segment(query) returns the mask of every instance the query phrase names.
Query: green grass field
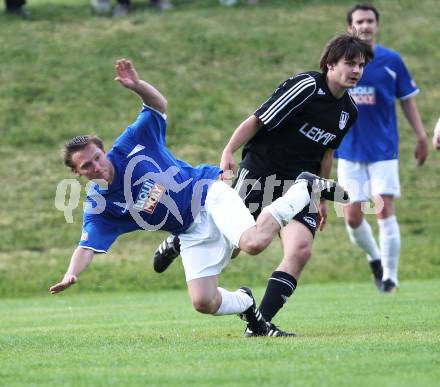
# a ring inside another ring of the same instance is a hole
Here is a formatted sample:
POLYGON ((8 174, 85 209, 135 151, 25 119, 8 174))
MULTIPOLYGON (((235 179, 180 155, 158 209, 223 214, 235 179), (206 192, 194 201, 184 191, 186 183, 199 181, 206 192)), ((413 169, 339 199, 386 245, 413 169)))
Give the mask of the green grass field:
MULTIPOLYGON (((73 211, 73 223, 69 225, 54 204, 56 188, 61 179, 74 177, 62 164, 59 150, 65 140, 76 135, 90 132, 99 134, 108 146, 136 115, 139 105, 138 99, 113 81, 113 64, 117 57, 133 58, 143 76, 163 91, 169 101, 168 144, 178 157, 193 163, 218 163, 223 146, 236 126, 267 98, 278 83, 294 73, 317 68, 320 54, 326 41, 345 28, 344 14, 351 1, 299 1, 263 0, 259 6, 220 7, 217 0, 194 1, 175 0, 175 10, 161 14, 145 10, 143 1, 134 1, 135 11, 130 17, 117 20, 92 16, 87 0, 32 0, 28 6, 34 17, 29 22, 0 15, 0 43, 3 51, 0 66, 0 172, 3 187, 0 194, 0 296, 44 295, 48 286, 61 277, 81 233, 82 206, 73 211)), ((424 168, 417 168, 413 158, 414 136, 400 113, 402 198, 397 208, 402 234, 401 280, 440 277, 440 225, 437 216, 440 152, 431 154, 424 168)), ((437 64, 440 60, 440 51, 436 43, 440 30, 440 11, 434 0, 396 1, 375 1, 381 12, 382 25, 379 40, 402 53, 422 91, 416 99, 427 129, 430 133, 438 117, 437 64)), ((184 287, 181 268, 178 264, 164 277, 157 276, 150 268, 149 257, 165 234, 140 232, 120 237, 108 255, 99 257, 85 275, 88 285, 79 287, 80 291, 144 290, 184 287)), ((302 283, 369 280, 365 256, 348 241, 342 220, 332 208, 326 231, 318 235, 314 248, 314 256, 301 278, 302 283)), ((225 281, 235 287, 244 282, 261 286, 279 261, 281 253, 278 242, 257 258, 239 260, 225 275, 225 281)))
MULTIPOLYGON (((127 385, 169 386, 174 384, 189 386, 319 386, 436 386, 440 375, 440 280, 409 281, 397 295, 381 295, 369 284, 353 284, 309 285, 299 288, 294 298, 288 303, 277 321, 285 328, 295 329, 299 336, 295 338, 246 338, 242 336, 244 325, 236 316, 211 317, 192 312, 187 294, 180 290, 144 293, 78 294, 72 289, 64 294, 30 299, 8 299, 0 301, 0 383, 6 386, 31 385, 92 385, 96 386, 127 385)), ((256 294, 261 297, 263 289, 259 288, 256 294)))

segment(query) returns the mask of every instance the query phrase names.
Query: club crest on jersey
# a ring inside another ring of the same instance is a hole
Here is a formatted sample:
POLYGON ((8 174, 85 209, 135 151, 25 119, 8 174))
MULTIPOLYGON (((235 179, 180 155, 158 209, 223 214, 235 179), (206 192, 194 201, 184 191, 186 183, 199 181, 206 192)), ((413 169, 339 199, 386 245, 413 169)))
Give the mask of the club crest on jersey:
POLYGON ((137 211, 144 211, 150 214, 153 213, 161 197, 165 191, 165 187, 151 180, 148 180, 143 183, 140 191, 133 206, 137 211))
POLYGON ((341 115, 339 121, 339 129, 342 130, 344 129, 348 121, 349 117, 349 113, 345 112, 346 111, 341 111, 341 115))

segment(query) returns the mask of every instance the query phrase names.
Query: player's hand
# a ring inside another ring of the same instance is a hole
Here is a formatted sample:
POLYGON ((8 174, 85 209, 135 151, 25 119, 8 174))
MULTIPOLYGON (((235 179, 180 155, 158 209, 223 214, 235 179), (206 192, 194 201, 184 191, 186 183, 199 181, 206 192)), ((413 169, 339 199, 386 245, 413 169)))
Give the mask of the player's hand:
POLYGON ((61 282, 58 283, 49 288, 49 290, 51 294, 55 294, 60 292, 66 289, 72 285, 77 282, 77 277, 74 275, 68 275, 66 274, 61 282))
POLYGON ((116 75, 115 80, 122 84, 125 88, 126 87, 130 89, 134 89, 139 82, 139 76, 132 63, 132 62, 124 58, 117 60, 115 66, 116 75))
POLYGON ((326 201, 320 201, 319 205, 318 216, 318 230, 322 232, 326 224, 327 216, 327 206, 326 201))
POLYGON ((440 131, 436 132, 435 132, 432 139, 432 142, 434 149, 440 150, 440 131))
POLYGON ((237 169, 237 165, 234 158, 232 153, 227 151, 224 151, 221 158, 220 164, 220 168, 224 171, 222 175, 222 180, 227 181, 232 181, 235 175, 237 169))
POLYGON ((428 155, 429 150, 428 149, 428 143, 426 137, 422 139, 419 139, 416 146, 414 155, 417 161, 417 166, 422 166, 424 163, 428 155))

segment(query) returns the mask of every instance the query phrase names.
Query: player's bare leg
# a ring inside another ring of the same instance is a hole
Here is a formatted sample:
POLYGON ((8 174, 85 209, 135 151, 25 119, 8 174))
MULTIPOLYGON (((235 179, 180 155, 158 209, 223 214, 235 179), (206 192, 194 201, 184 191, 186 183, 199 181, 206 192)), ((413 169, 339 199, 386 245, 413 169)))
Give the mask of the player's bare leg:
POLYGON ((212 276, 199 278, 188 281, 188 290, 194 309, 201 313, 212 314, 218 316, 223 315, 238 314, 241 319, 246 321, 252 328, 258 336, 266 336, 268 332, 269 328, 257 307, 251 290, 247 287, 243 287, 233 292, 227 290, 218 286, 218 276, 212 276))

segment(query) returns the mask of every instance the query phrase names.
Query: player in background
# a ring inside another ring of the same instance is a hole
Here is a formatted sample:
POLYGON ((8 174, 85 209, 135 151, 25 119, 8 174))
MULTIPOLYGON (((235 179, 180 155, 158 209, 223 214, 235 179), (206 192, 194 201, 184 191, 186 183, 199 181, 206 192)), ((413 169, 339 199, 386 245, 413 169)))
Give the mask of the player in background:
MULTIPOLYGON (((242 159, 234 187, 244 199, 246 205, 256 217, 265 205, 280 197, 302 171, 307 170, 327 178, 330 174, 334 151, 357 118, 357 107, 346 90, 356 85, 362 75, 364 67, 373 57, 371 47, 355 36, 346 34, 332 39, 326 46, 320 61, 321 72, 309 71, 293 76, 282 83, 264 103, 235 130, 222 154, 220 167, 224 170, 236 171, 235 152, 244 145, 242 159)), ((284 257, 269 279, 267 287, 259 308, 265 319, 270 322, 296 289, 299 278, 311 254, 316 228, 323 230, 327 215, 326 200, 321 200, 318 205, 308 207, 296 215, 280 232, 284 257)), ((154 258, 155 271, 164 271, 178 252, 178 241, 172 236, 158 248, 154 258)), ((283 331, 273 324, 273 336, 291 336, 295 334, 283 331)), ((249 325, 244 334, 249 337, 257 334, 249 325)))
POLYGON ((335 154, 338 159, 338 179, 350 191, 351 203, 344 207, 346 227, 350 240, 365 252, 371 268, 376 286, 383 292, 394 292, 398 285, 398 266, 401 246, 399 225, 396 218, 394 200, 400 197, 400 186, 398 168, 398 135, 395 102, 395 98, 399 99, 402 109, 416 136, 417 140, 414 155, 418 166, 423 165, 428 154, 427 137, 414 98, 419 90, 398 53, 376 43, 379 26, 379 14, 376 8, 369 4, 360 4, 351 8, 347 14, 348 32, 356 31, 359 37, 374 49, 374 60, 368 64, 358 85, 350 90, 350 94, 355 100, 359 110, 358 119, 343 141, 335 154), (364 216, 363 203, 371 199, 375 202, 376 215, 379 228, 379 247, 374 237, 371 228, 364 216))
POLYGON ((106 253, 119 235, 137 230, 163 230, 180 235, 182 259, 190 297, 194 308, 201 313, 218 315, 237 314, 260 335, 269 335, 270 328, 256 307, 251 289, 244 287, 232 292, 218 286, 218 278, 221 271, 229 262, 233 249, 238 247, 250 254, 257 254, 268 246, 276 234, 299 212, 310 202, 313 185, 324 184, 323 194, 332 199, 336 196, 345 201, 343 191, 336 183, 319 178, 309 173, 303 173, 283 196, 265 208, 255 221, 236 192, 224 182, 218 180, 221 170, 217 167, 208 165, 192 166, 175 158, 165 146, 167 100, 152 85, 140 79, 131 62, 121 58, 116 64, 116 80, 142 98, 143 108, 135 122, 127 127, 117 139, 109 152, 105 153, 101 140, 95 136, 77 136, 65 145, 64 162, 77 175, 95 181, 88 194, 85 206, 81 239, 71 258, 70 264, 62 280, 48 289, 53 294, 59 293, 74 284, 80 274, 91 262, 95 253, 106 253))

